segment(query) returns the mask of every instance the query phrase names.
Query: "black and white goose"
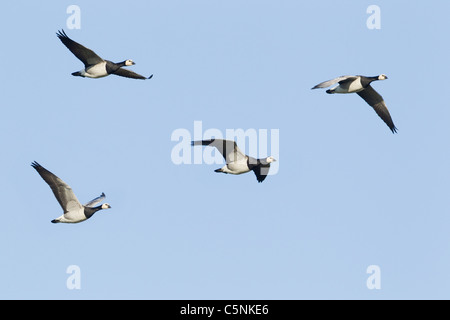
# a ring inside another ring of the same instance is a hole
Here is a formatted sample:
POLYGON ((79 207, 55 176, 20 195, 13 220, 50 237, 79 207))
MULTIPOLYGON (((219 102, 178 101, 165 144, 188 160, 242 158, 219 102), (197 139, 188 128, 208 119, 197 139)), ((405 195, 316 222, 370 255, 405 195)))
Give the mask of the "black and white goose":
POLYGON ((55 223, 78 223, 86 220, 92 217, 99 210, 112 208, 109 204, 105 203, 99 206, 95 206, 106 198, 104 193, 84 205, 81 205, 71 188, 71 187, 55 175, 43 167, 38 162, 33 162, 31 165, 51 188, 57 200, 61 206, 64 212, 64 214, 50 222, 55 223))
POLYGON ((362 98, 371 106, 372 106, 378 115, 387 125, 393 133, 397 133, 397 128, 395 126, 382 96, 374 90, 370 84, 374 81, 389 79, 386 75, 382 74, 378 76, 369 77, 357 75, 358 76, 343 76, 327 81, 321 83, 313 87, 312 89, 322 88, 326 88, 337 83, 339 84, 335 87, 326 91, 329 94, 340 93, 344 94, 351 93, 357 93, 362 98))
POLYGON ((63 30, 57 32, 57 36, 66 47, 80 60, 84 63, 85 67, 83 70, 72 73, 73 76, 78 76, 92 78, 101 78, 112 74, 124 77, 143 80, 152 78, 153 74, 147 78, 132 71, 122 68, 125 66, 131 66, 135 64, 132 60, 129 59, 118 63, 115 63, 108 60, 105 60, 100 57, 93 51, 70 39, 63 30))
POLYGON ((245 155, 238 147, 235 141, 219 139, 210 139, 208 140, 192 141, 192 146, 201 145, 215 147, 222 155, 226 161, 226 165, 220 169, 216 169, 215 172, 220 172, 228 174, 233 174, 237 175, 251 171, 255 173, 258 182, 263 182, 268 174, 271 163, 277 161, 271 156, 262 159, 258 159, 245 155))

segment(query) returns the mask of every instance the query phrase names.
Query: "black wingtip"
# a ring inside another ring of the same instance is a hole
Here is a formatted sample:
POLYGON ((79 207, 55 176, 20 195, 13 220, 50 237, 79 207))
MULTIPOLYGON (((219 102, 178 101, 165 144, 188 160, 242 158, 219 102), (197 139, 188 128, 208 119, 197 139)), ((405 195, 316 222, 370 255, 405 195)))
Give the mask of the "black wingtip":
POLYGON ((56 33, 57 37, 61 39, 62 38, 68 38, 68 37, 65 32, 64 29, 60 29, 62 30, 58 30, 56 33))
POLYGON ((215 140, 215 138, 211 138, 213 139, 203 140, 191 141, 191 145, 194 146, 207 146, 212 144, 215 140))
POLYGON ((388 124, 389 129, 390 129, 393 134, 397 133, 398 130, 396 126, 392 123, 393 124, 388 124))
POLYGON ((149 79, 153 78, 153 75, 154 74, 150 75, 147 79, 149 79))
POLYGON ((55 219, 50 221, 52 222, 50 223, 58 223, 59 221, 55 219))
POLYGON ((32 167, 36 169, 42 167, 40 164, 35 161, 33 161, 31 165, 32 167))
POLYGON ((253 171, 255 175, 258 182, 259 183, 261 183, 266 179, 267 175, 263 175, 258 172, 257 170, 253 169, 253 171))

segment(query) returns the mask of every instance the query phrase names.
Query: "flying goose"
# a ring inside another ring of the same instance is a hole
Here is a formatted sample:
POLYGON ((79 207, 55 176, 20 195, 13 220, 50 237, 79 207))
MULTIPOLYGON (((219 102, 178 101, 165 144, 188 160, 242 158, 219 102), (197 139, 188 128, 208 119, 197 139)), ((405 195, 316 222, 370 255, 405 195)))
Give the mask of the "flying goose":
POLYGON ((191 141, 192 146, 201 145, 215 147, 222 155, 226 161, 226 165, 220 169, 216 169, 215 172, 220 172, 228 174, 233 174, 237 175, 248 172, 252 170, 255 174, 258 182, 263 182, 269 171, 270 163, 277 161, 272 156, 262 159, 255 159, 244 154, 238 147, 235 141, 219 139, 208 139, 210 140, 191 141))
POLYGON ((153 74, 147 78, 132 71, 123 68, 121 67, 134 65, 135 63, 130 59, 117 63, 112 62, 108 60, 105 60, 100 57, 93 51, 70 39, 63 30, 57 32, 57 36, 66 47, 80 60, 84 63, 85 67, 83 70, 72 73, 73 76, 77 76, 93 78, 101 78, 113 74, 128 78, 139 79, 143 79, 143 80, 152 78, 153 74))
POLYGON ((64 212, 64 214, 50 222, 55 223, 79 223, 92 217, 99 210, 112 208, 109 204, 105 203, 99 206, 95 206, 106 198, 104 193, 84 205, 81 205, 71 188, 71 187, 55 175, 43 167, 38 162, 33 162, 31 165, 40 175, 51 188, 57 200, 61 206, 64 212))
POLYGON ((375 91, 370 84, 374 81, 389 79, 386 75, 382 74, 378 76, 369 77, 357 75, 358 76, 343 76, 327 81, 321 83, 313 87, 312 89, 322 88, 326 88, 337 83, 339 84, 335 87, 327 90, 326 93, 330 94, 339 93, 357 93, 362 98, 371 106, 372 106, 378 115, 387 125, 393 133, 397 133, 397 128, 395 126, 388 110, 382 96, 375 91))

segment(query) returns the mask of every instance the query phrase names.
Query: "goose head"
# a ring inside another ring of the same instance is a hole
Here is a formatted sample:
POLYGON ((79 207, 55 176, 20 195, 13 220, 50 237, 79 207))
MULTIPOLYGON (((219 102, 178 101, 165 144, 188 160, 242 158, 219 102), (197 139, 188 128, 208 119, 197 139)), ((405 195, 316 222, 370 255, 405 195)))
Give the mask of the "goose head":
POLYGON ((125 61, 125 66, 131 66, 135 64, 135 62, 130 59, 129 59, 125 61))
POLYGON ((389 78, 384 74, 382 74, 378 76, 378 80, 384 80, 389 78))
POLYGON ((266 158, 266 162, 268 163, 272 163, 278 161, 276 159, 271 156, 270 156, 266 158))
POLYGON ((109 209, 112 207, 107 203, 105 203, 101 205, 101 209, 109 209))

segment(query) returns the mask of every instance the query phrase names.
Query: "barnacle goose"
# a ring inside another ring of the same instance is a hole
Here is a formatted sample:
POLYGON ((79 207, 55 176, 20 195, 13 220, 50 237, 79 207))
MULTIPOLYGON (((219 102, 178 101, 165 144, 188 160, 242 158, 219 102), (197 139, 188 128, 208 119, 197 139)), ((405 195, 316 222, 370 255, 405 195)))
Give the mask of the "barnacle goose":
POLYGON ((326 91, 329 94, 340 93, 344 94, 349 93, 356 93, 368 103, 375 111, 378 115, 387 125, 392 132, 396 134, 397 130, 395 126, 382 96, 374 90, 370 84, 374 81, 389 79, 386 75, 382 74, 378 76, 368 77, 359 75, 355 76, 343 76, 327 81, 321 83, 313 87, 312 89, 322 88, 326 88, 337 83, 339 84, 335 87, 326 91))
POLYGON ((153 74, 147 78, 132 71, 123 68, 121 67, 134 65, 135 63, 130 59, 117 63, 112 62, 108 60, 105 60, 100 57, 93 51, 70 39, 63 30, 57 32, 57 36, 66 47, 80 60, 84 63, 85 67, 83 70, 72 73, 73 76, 77 76, 93 78, 101 78, 113 74, 124 77, 136 79, 143 79, 143 80, 152 78, 153 74))
POLYGON ((81 205, 71 188, 71 187, 55 175, 43 167, 38 162, 33 162, 31 165, 51 188, 57 200, 61 206, 64 212, 61 216, 51 221, 53 223, 78 223, 86 220, 92 217, 99 210, 112 208, 109 204, 105 203, 99 206, 95 206, 106 198, 104 193, 84 205, 81 205))
POLYGON ((220 169, 216 169, 215 172, 219 172, 237 175, 251 171, 255 173, 258 182, 263 182, 268 174, 271 163, 277 161, 271 156, 261 159, 257 159, 246 155, 240 150, 235 141, 219 139, 208 139, 210 140, 191 141, 192 146, 201 145, 215 147, 220 152, 226 161, 226 165, 220 169))

